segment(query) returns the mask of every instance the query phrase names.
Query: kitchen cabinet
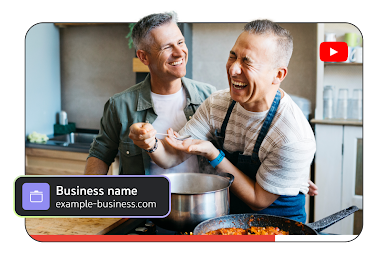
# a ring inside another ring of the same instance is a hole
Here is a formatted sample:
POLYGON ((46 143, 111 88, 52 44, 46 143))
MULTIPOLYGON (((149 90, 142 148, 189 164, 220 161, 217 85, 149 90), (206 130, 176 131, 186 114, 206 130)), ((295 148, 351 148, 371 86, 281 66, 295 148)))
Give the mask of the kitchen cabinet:
MULTIPOLYGON (((363 193, 363 138, 362 127, 358 127, 344 126, 343 151, 342 180, 342 207, 345 208, 354 205, 363 211, 363 205, 362 201, 363 193)), ((342 233, 359 234, 362 229, 362 214, 360 210, 359 212, 343 220, 341 225, 342 233)))
MULTIPOLYGON (((354 205, 362 210, 362 188, 362 150, 363 146, 362 130, 362 126, 357 124, 353 125, 348 121, 346 125, 339 122, 328 123, 328 121, 312 120, 315 125, 315 129, 317 148, 315 162, 315 182, 319 188, 319 194, 315 198, 315 202, 314 217, 316 221, 343 209, 354 205)), ((362 214, 360 212, 355 225, 354 214, 342 220, 325 230, 326 233, 343 234, 359 234, 362 227, 362 214)))
MULTIPOLYGON (((88 153, 78 152, 72 152, 64 150, 52 150, 40 148, 25 148, 26 162, 26 167, 25 171, 26 175, 83 175, 86 162, 86 158, 88 157, 88 153)), ((108 173, 110 175, 117 175, 119 170, 119 158, 117 157, 110 167, 108 173)))

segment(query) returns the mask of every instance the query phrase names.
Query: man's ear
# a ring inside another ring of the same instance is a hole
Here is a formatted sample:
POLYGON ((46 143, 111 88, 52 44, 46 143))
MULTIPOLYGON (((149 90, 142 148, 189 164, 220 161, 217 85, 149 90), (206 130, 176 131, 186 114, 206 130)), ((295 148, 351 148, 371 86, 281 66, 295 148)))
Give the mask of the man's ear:
POLYGON ((148 66, 149 64, 149 58, 147 52, 143 50, 137 50, 136 54, 139 59, 144 65, 148 66))
POLYGON ((285 78, 288 72, 288 71, 287 67, 281 67, 279 68, 278 69, 277 74, 275 76, 273 80, 272 84, 280 84, 285 78))

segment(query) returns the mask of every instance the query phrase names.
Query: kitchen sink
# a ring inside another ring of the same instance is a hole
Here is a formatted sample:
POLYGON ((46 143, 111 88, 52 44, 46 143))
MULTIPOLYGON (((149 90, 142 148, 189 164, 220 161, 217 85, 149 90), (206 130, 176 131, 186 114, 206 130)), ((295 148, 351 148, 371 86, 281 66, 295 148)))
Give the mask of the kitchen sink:
POLYGON ((59 144, 67 145, 71 144, 90 145, 93 141, 93 140, 97 135, 98 134, 86 133, 69 133, 71 134, 58 135, 53 137, 48 140, 49 141, 55 142, 59 144))

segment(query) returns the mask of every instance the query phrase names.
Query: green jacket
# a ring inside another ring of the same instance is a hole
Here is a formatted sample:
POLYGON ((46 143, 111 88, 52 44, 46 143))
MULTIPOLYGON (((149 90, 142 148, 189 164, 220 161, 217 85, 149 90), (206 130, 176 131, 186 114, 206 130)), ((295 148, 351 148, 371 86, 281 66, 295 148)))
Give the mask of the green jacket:
MULTIPOLYGON (((150 75, 148 75, 144 81, 135 85, 120 93, 116 94, 107 101, 104 107, 104 112, 100 122, 100 129, 99 133, 91 145, 88 157, 96 157, 103 161, 108 165, 112 163, 119 152, 120 161, 119 174, 149 174, 150 157, 145 151, 135 145, 129 137, 129 128, 133 123, 144 122, 153 123, 157 117, 157 115, 154 110, 151 94, 150 75)), ((188 121, 203 101, 212 93, 217 89, 210 85, 182 77, 182 81, 187 97, 187 104, 183 111, 188 121)))

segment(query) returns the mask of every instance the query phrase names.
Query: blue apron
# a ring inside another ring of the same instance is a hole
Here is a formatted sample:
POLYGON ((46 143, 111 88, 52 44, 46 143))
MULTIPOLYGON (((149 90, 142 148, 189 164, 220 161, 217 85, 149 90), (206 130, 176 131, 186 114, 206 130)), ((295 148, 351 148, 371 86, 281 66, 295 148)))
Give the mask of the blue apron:
MULTIPOLYGON (((278 90, 271 107, 266 117, 257 139, 251 156, 243 155, 243 152, 238 151, 230 153, 224 149, 225 132, 232 111, 236 103, 234 100, 231 104, 224 119, 220 132, 215 131, 219 146, 225 154, 226 158, 241 171, 248 176, 256 183, 256 175, 261 163, 258 156, 259 149, 269 129, 278 108, 281 97, 280 91, 278 90)), ((237 197, 232 192, 230 198, 231 203, 230 210, 230 214, 251 213, 266 214, 285 217, 301 222, 305 223, 306 219, 305 204, 305 196, 302 192, 295 196, 290 196, 282 195, 277 199, 268 207, 260 211, 254 211, 237 197)))

